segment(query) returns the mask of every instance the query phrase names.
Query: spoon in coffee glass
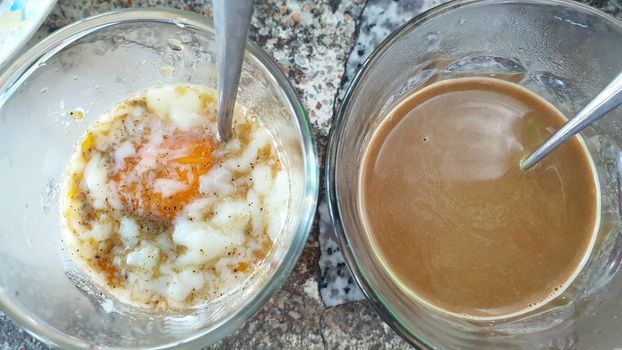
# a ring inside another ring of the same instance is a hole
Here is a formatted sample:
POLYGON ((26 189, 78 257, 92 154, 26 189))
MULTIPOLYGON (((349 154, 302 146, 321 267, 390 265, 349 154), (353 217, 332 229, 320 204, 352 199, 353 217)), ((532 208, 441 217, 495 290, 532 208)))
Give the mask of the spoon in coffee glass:
POLYGON ((217 110, 218 120, 218 139, 222 142, 228 141, 232 134, 232 122, 233 114, 242 65, 253 8, 254 0, 212 0, 216 45, 218 104, 217 110))
POLYGON ((523 171, 528 170, 564 142, 582 130, 593 122, 601 118, 618 106, 622 104, 622 72, 616 78, 595 97, 582 109, 578 113, 575 117, 567 122, 531 154, 520 162, 520 166, 523 171))

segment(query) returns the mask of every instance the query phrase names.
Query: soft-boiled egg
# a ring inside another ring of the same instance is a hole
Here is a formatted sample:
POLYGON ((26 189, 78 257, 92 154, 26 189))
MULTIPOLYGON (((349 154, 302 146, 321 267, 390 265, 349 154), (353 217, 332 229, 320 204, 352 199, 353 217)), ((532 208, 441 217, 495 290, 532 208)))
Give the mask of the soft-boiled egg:
POLYGON ((182 132, 164 136, 157 146, 146 142, 136 145, 135 155, 123 158, 118 170, 113 172, 111 179, 116 182, 122 202, 127 208, 159 220, 172 220, 183 208, 199 195, 199 177, 208 172, 214 160, 212 154, 215 145, 211 137, 198 133, 182 132))
POLYGON ((216 143, 215 93, 198 87, 173 85, 151 88, 133 98, 118 104, 91 127, 79 145, 68 166, 61 207, 66 229, 67 241, 76 258, 93 279, 124 302, 159 309, 176 309, 196 306, 223 295, 249 278, 269 253, 285 223, 289 190, 288 174, 283 167, 276 144, 268 131, 254 117, 239 112, 234 116, 234 138, 225 144, 216 143))

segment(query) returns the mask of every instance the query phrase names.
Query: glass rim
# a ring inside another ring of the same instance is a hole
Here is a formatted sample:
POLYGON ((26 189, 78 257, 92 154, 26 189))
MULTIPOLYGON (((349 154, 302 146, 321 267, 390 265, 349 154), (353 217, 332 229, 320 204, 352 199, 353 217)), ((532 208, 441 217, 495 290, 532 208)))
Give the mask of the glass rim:
MULTIPOLYGON (((147 348, 151 349, 182 348, 199 348, 206 345, 205 340, 208 336, 218 340, 238 329, 267 302, 283 284, 292 271, 302 252, 313 224, 319 192, 319 172, 316 145, 308 115, 289 81, 271 57, 256 44, 248 38, 246 53, 258 61, 273 78, 289 104, 299 132, 303 156, 305 182, 303 192, 301 221, 297 228, 294 238, 283 258, 282 262, 268 279, 266 285, 247 301, 246 305, 210 329, 202 331, 184 339, 152 347, 136 347, 135 349, 147 348)), ((79 20, 56 31, 25 52, 17 56, 15 60, 0 71, 0 110, 16 89, 41 65, 48 59, 83 37, 103 29, 122 24, 147 22, 177 25, 181 28, 189 28, 202 32, 213 32, 213 19, 196 13, 174 9, 156 8, 140 8, 138 9, 118 9, 79 20)), ((22 309, 15 305, 4 291, 0 288, 0 310, 37 339, 49 345, 72 349, 96 348, 101 349, 122 349, 115 347, 104 347, 86 343, 70 335, 66 335, 25 313, 22 309)))
POLYGON ((468 6, 486 4, 520 4, 557 5, 572 9, 579 12, 591 14, 622 29, 622 22, 608 14, 585 4, 570 0, 454 0, 431 8, 407 21, 392 32, 384 39, 380 43, 365 60, 347 89, 339 109, 333 120, 333 126, 329 136, 324 175, 326 179, 325 192, 331 221, 347 266, 353 277, 376 312, 396 333, 414 347, 427 349, 434 348, 435 345, 412 329, 390 308, 370 282, 365 266, 361 263, 356 251, 351 244, 350 235, 342 224, 342 210, 335 183, 337 172, 337 154, 341 144, 344 120, 346 119, 346 110, 352 102, 352 97, 357 89, 360 82, 374 67, 377 61, 404 35, 430 20, 441 16, 447 12, 468 6))

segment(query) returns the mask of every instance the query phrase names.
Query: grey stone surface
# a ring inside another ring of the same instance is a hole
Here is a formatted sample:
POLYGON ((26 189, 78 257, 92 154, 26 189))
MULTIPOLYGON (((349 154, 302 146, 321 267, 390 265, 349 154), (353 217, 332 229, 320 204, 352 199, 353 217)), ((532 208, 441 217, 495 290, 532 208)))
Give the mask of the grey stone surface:
POLYGON ((39 350, 48 349, 48 347, 43 343, 34 338, 27 333, 6 316, 0 313, 0 349, 7 350, 39 350))
POLYGON ((321 322, 326 348, 331 349, 406 349, 410 346, 400 338, 395 336, 395 332, 387 325, 385 324, 371 307, 367 301, 361 301, 357 302, 353 302, 327 309, 323 314, 321 322))

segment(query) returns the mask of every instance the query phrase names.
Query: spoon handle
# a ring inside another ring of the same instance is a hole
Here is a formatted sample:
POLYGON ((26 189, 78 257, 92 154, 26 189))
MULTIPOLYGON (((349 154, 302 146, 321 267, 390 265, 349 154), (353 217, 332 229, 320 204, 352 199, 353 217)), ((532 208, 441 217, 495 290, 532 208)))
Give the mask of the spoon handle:
POLYGON ((521 169, 526 170, 530 168, 546 156, 566 140, 582 130, 593 122, 599 119, 618 106, 622 104, 622 72, 614 80, 595 97, 572 119, 567 122, 538 148, 520 163, 521 169))
POLYGON ((229 141, 232 133, 232 120, 235 103, 249 27, 253 10, 253 0, 212 0, 216 43, 217 69, 218 107, 218 137, 221 142, 229 141))

